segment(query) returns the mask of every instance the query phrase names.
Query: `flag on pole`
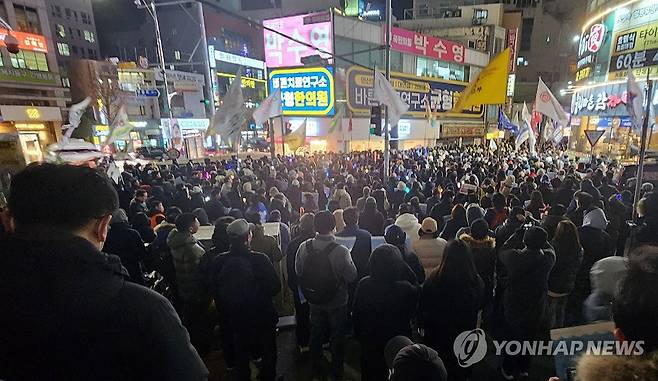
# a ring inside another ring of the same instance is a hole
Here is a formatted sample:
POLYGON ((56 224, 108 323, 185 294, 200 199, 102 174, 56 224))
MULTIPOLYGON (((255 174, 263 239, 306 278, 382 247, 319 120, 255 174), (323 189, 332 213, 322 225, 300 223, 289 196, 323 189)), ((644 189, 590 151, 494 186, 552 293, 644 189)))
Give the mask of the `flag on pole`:
POLYGON ((240 68, 237 73, 226 94, 221 104, 213 116, 209 127, 206 132, 206 137, 219 134, 228 141, 237 136, 247 119, 248 114, 245 105, 241 85, 241 73, 242 69, 240 68))
POLYGON ((521 115, 524 126, 523 128, 527 130, 528 135, 527 139, 531 155, 536 157, 536 151, 535 146, 536 142, 536 138, 533 131, 531 126, 532 122, 532 117, 527 107, 527 103, 526 105, 525 101, 522 110, 522 115, 521 115))
POLYGON ((498 149, 497 145, 495 141, 495 139, 490 139, 489 144, 489 148, 492 152, 497 150, 498 149))
POLYGON ((115 142, 119 138, 124 136, 128 134, 134 127, 128 120, 128 116, 124 105, 122 105, 116 115, 110 127, 110 132, 108 136, 103 145, 107 146, 115 142))
POLYGON ((436 119, 433 114, 431 106, 430 95, 428 94, 425 98, 426 118, 428 122, 429 127, 431 128, 435 128, 436 126, 436 119))
POLYGON ((381 72, 375 70, 374 75, 373 95, 373 99, 378 102, 387 106, 388 110, 388 122, 391 126, 395 126, 398 122, 403 114, 407 111, 409 107, 400 97, 390 83, 381 72))
POLYGON ((518 114, 518 110, 516 111, 514 111, 512 121, 511 121, 513 125, 517 127, 517 132, 518 134, 518 129, 520 125, 519 120, 518 114))
POLYGON ((516 135, 515 144, 515 149, 518 150, 523 143, 527 140, 529 139, 530 132, 528 124, 524 122, 521 126, 517 136, 516 135))
POLYGON ((468 85, 453 108, 451 112, 462 112, 462 110, 466 110, 478 105, 493 104, 505 104, 506 100, 506 93, 508 77, 508 69, 510 58, 510 49, 507 48, 491 60, 487 66, 480 72, 475 80, 468 85))
POLYGON ((342 132, 342 119, 344 115, 346 106, 342 105, 344 106, 338 107, 338 110, 334 116, 331 121, 329 131, 328 129, 329 134, 332 134, 337 129, 342 132))
POLYGON ((633 131, 639 132, 642 128, 644 113, 643 107, 644 101, 644 91, 641 89, 634 76, 632 70, 628 70, 627 89, 627 109, 631 118, 633 131))
MULTIPOLYGON (((519 129, 518 124, 518 120, 516 124, 511 121, 510 120, 504 112, 502 108, 499 111, 499 121, 500 129, 509 131, 513 134, 517 134, 519 129)), ((517 118, 518 119, 518 115, 517 118)))
POLYGON ((348 111, 349 118, 348 131, 348 132, 352 132, 353 130, 353 125, 352 112, 350 111, 348 111))
POLYGON ((542 132, 542 137, 543 141, 548 141, 553 134, 555 127, 554 128, 555 121, 549 121, 548 119, 544 122, 544 126, 542 132))
POLYGON ((561 105, 541 78, 539 78, 535 101, 535 111, 546 116, 547 116, 560 124, 564 126, 568 124, 568 118, 561 105))
POLYGON ((253 113, 253 118, 257 126, 258 125, 262 125, 271 118, 282 115, 282 108, 281 93, 280 88, 278 88, 268 96, 259 106, 253 113))
POLYGON ((87 108, 91 102, 91 97, 86 97, 85 99, 78 103, 71 106, 69 110, 69 114, 68 118, 70 123, 62 127, 68 127, 63 139, 69 140, 73 132, 79 125, 81 121, 81 118, 87 108))
POLYGON ((303 123, 294 131, 288 134, 283 137, 284 143, 288 145, 289 149, 294 152, 300 147, 305 145, 306 139, 306 127, 307 119, 304 119, 303 123))
POLYGON ((555 127, 552 134, 551 139, 556 145, 560 143, 562 140, 564 136, 564 126, 563 126, 556 122, 554 122, 555 126, 553 127, 555 127))

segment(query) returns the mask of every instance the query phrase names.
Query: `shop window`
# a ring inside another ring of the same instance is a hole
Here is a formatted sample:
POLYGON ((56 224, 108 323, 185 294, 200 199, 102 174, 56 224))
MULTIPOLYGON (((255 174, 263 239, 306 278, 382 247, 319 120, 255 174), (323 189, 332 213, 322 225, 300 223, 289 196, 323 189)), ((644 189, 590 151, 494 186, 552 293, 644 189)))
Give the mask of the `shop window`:
POLYGON ((66 43, 57 43, 57 46, 59 54, 63 56, 70 56, 70 52, 69 45, 66 43))
POLYGON ((17 30, 28 33, 41 34, 41 28, 38 16, 36 9, 20 5, 15 4, 14 8, 16 20, 17 30))
POLYGON ((23 50, 16 54, 11 54, 11 60, 13 68, 19 68, 32 70, 39 71, 49 71, 46 56, 46 54, 37 52, 25 51, 23 50))

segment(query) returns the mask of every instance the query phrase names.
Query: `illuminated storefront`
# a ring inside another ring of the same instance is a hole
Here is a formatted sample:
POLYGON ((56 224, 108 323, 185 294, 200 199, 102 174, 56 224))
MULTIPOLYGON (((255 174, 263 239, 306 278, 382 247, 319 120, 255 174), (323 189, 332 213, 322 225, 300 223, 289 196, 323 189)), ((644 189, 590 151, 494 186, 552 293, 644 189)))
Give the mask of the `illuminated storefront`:
POLYGON ((48 145, 56 142, 61 136, 62 115, 60 109, 56 107, 43 107, 21 106, 0 105, 0 134, 13 134, 18 133, 20 144, 26 163, 38 161, 42 161, 48 145))
MULTIPOLYGON (((631 120, 627 110, 628 101, 626 80, 628 76, 628 71, 632 70, 640 86, 644 88, 647 77, 654 79, 658 78, 658 6, 654 0, 636 0, 614 7, 600 13, 583 25, 579 46, 575 86, 571 106, 571 135, 568 148, 577 152, 589 153, 590 147, 584 132, 590 130, 604 131, 604 135, 595 148, 595 152, 623 158, 629 157, 635 154, 639 146, 639 134, 631 128, 631 120)), ((658 150, 658 134, 650 128, 649 150, 658 150)))

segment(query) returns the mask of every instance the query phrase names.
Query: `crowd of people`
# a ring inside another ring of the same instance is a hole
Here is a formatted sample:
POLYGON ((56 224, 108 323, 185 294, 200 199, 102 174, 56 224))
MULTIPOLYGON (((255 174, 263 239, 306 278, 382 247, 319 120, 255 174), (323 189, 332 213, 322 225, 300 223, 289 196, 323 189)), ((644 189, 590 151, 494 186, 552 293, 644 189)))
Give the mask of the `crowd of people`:
MULTIPOLYGON (((643 184, 641 198, 634 202, 631 184, 617 184, 619 164, 601 157, 584 164, 550 148, 533 157, 502 143, 495 152, 481 146, 426 148, 394 152, 389 175, 385 178, 381 152, 330 153, 291 157, 233 159, 184 164, 125 164, 118 179, 107 179, 108 162, 96 169, 52 164, 32 165, 14 177, 7 204, 12 223, 4 227, 0 244, 0 336, 7 345, 0 346, 0 379, 64 379, 205 379, 208 373, 201 359, 219 344, 228 369, 235 372, 239 380, 251 380, 250 362, 257 361, 260 380, 277 380, 277 322, 286 309, 286 295, 295 316, 298 353, 309 353, 315 377, 343 380, 346 343, 352 338, 360 344, 361 380, 468 380, 473 369, 459 365, 452 345, 460 333, 481 327, 490 337, 503 340, 542 340, 551 329, 614 319, 619 340, 645 340, 648 364, 656 363, 650 352, 657 348, 658 287, 658 196, 650 183, 643 184), (201 226, 213 226, 212 240, 204 243, 195 238, 201 226), (278 234, 266 235, 264 223, 278 222, 278 234), (638 225, 627 224, 636 208, 638 225), (324 351, 332 353, 328 364, 324 351)), ((498 370, 505 381, 529 377, 531 357, 504 355, 498 370)), ((601 366, 634 371, 620 359, 609 364, 583 359, 580 380, 598 380, 601 366)))

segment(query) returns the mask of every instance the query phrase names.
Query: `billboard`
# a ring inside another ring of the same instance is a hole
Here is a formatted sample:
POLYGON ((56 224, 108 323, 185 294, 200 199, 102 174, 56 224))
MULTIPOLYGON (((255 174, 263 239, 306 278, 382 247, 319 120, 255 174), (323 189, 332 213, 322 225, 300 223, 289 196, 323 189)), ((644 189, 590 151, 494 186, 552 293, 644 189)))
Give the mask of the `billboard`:
MULTIPOLYGON (((35 34, 27 33, 16 31, 12 31, 11 34, 18 40, 19 44, 19 49, 24 50, 37 52, 44 53, 48 53, 47 45, 46 40, 44 36, 35 34)), ((6 47, 5 40, 8 33, 7 29, 0 28, 0 47, 6 47)))
MULTIPOLYGON (((463 82, 443 80, 434 78, 420 77, 394 72, 391 75, 391 83, 405 103, 409 104, 409 110, 405 115, 414 118, 427 118, 427 109, 428 99, 432 114, 441 113, 446 113, 446 115, 471 118, 481 118, 485 109, 481 106, 475 107, 471 110, 465 110, 461 113, 454 114, 449 112, 468 83, 463 82)), ((370 107, 377 104, 373 99, 373 72, 353 65, 347 72, 347 100, 349 109, 355 114, 370 114, 370 107)))
POLYGON ((608 79, 612 80, 623 79, 627 77, 627 70, 632 69, 636 77, 641 78, 646 78, 648 72, 652 75, 658 74, 658 22, 654 22, 643 26, 622 30, 615 33, 612 42, 612 54, 609 69, 608 79))
POLYGON ((576 65, 576 82, 592 79, 599 80, 604 80, 608 70, 609 63, 609 59, 613 42, 612 33, 615 18, 613 13, 603 18, 600 22, 592 24, 581 34, 578 51, 578 59, 576 65))
POLYGON ((302 15, 266 20, 262 21, 264 26, 275 31, 264 29, 264 50, 267 67, 286 67, 302 65, 301 58, 306 56, 319 55, 323 58, 330 58, 330 54, 321 53, 319 50, 332 53, 332 41, 333 35, 332 31, 331 16, 329 12, 324 12, 316 14, 302 15), (317 49, 312 48, 294 41, 274 32, 274 31, 291 36, 298 40, 309 44, 317 49))
POLYGON ((269 85, 270 93, 280 88, 281 92, 282 108, 284 115, 310 116, 325 116, 334 114, 334 99, 335 89, 333 71, 333 67, 330 66, 326 67, 308 67, 277 69, 271 70, 269 74, 269 85))
POLYGON ((405 53, 424 56, 438 60, 463 64, 465 56, 465 49, 464 45, 443 39, 400 28, 393 27, 391 31, 391 49, 405 53))

